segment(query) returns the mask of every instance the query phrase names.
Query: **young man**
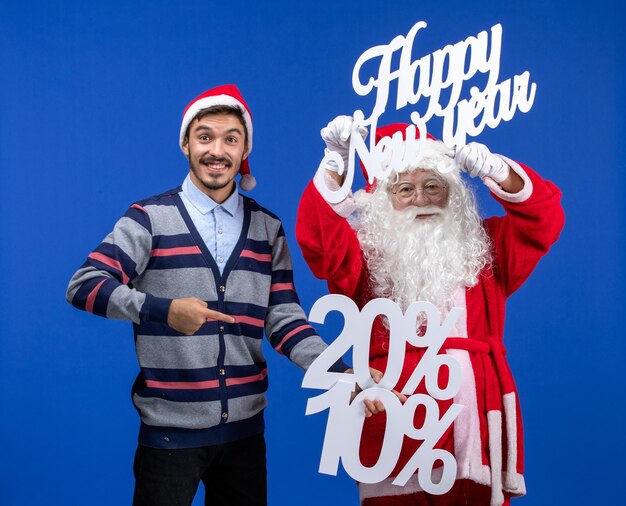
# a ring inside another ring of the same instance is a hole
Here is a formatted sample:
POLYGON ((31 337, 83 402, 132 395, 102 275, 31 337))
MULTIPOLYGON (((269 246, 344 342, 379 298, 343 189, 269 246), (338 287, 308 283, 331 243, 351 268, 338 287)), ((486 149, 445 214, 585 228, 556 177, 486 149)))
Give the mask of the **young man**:
MULTIPOLYGON (((521 164, 489 152, 486 146, 471 142, 456 153, 457 170, 442 175, 436 168, 451 166, 451 152, 440 142, 428 138, 418 166, 392 167, 387 179, 377 181, 367 192, 362 192, 331 205, 321 195, 320 184, 336 190, 343 181, 332 162, 319 172, 303 194, 298 214, 297 239, 315 276, 327 280, 330 291, 351 297, 361 307, 376 296, 392 299, 405 310, 413 301, 431 301, 444 315, 454 306, 465 310, 443 345, 443 352, 455 356, 462 369, 462 387, 452 402, 465 406, 451 427, 436 445, 452 453, 457 461, 457 480, 449 492, 438 497, 422 492, 415 474, 403 488, 391 483, 417 449, 418 441, 405 438, 399 462, 390 478, 379 484, 358 484, 363 506, 453 505, 496 506, 509 503, 510 497, 524 495, 522 426, 516 389, 504 355, 503 334, 506 298, 523 284, 543 255, 558 238, 564 219, 558 188, 521 164), (504 208, 506 216, 480 220, 473 196, 461 178, 458 168, 481 178, 504 208)), ((376 464, 385 432, 385 415, 366 419, 361 446, 361 461, 366 467, 376 464)), ((339 116, 321 131, 328 149, 339 153, 347 164, 352 118, 339 116)), ((384 371, 390 349, 388 328, 377 318, 372 331, 369 366, 384 371)), ((401 391, 425 352, 408 344, 402 374, 395 388, 401 391)), ((376 143, 400 131, 406 143, 406 125, 395 124, 376 130, 376 143)), ((447 410, 452 401, 438 401, 441 414, 447 410)), ((414 427, 423 426, 423 413, 417 412, 414 427)), ((428 321, 419 322, 415 332, 423 332, 428 321)), ((442 469, 435 469, 433 479, 437 481, 442 469)), ((416 390, 425 394, 423 383, 416 390)))
MULTIPOLYGON (((227 84, 210 90, 195 98, 184 111, 180 134, 180 147, 188 159, 190 172, 180 187, 133 204, 72 278, 67 289, 67 300, 76 307, 104 317, 133 321, 138 360, 141 370, 133 386, 133 401, 142 419, 134 468, 136 482, 134 498, 135 505, 190 505, 201 479, 205 484, 206 505, 266 505, 266 473, 263 410, 266 405, 267 367, 261 348, 264 330, 272 346, 305 370, 326 346, 307 322, 294 289, 291 260, 280 219, 252 200, 239 194, 234 176, 242 173, 241 188, 250 190, 254 185, 247 161, 253 145, 252 116, 237 87, 227 84)), ((348 366, 339 362, 335 370, 343 372, 348 366)))

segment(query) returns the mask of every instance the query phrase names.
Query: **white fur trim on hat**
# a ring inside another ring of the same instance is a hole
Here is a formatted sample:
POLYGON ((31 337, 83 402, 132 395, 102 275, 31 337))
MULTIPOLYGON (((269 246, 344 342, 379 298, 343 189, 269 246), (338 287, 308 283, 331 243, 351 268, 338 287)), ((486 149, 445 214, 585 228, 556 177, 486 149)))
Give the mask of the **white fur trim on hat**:
MULTIPOLYGON (((444 167, 449 166, 452 161, 451 150, 441 141, 428 138, 428 139, 410 141, 416 143, 421 143, 421 148, 419 154, 419 158, 415 164, 408 164, 396 171, 397 173, 410 172, 419 169, 430 170, 434 171, 439 170, 442 163, 444 167)), ((406 150, 407 141, 403 141, 406 150)))
POLYGON ((192 121, 201 110, 218 105, 222 105, 238 107, 242 109, 247 131, 247 139, 248 155, 252 150, 252 145, 253 133, 252 120, 249 112, 244 104, 231 96, 222 94, 213 96, 204 97, 198 100, 189 106, 183 117, 180 131, 179 144, 182 151, 183 143, 187 129, 192 121))

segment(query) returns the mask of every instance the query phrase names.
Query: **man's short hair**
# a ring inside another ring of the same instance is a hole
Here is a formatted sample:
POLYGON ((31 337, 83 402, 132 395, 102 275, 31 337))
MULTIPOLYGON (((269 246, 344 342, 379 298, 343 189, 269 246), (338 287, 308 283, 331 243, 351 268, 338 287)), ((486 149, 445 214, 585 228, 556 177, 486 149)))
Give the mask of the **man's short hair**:
POLYGON ((244 128, 245 140, 246 146, 248 142, 248 133, 245 122, 243 109, 239 106, 221 105, 214 105, 200 110, 189 124, 185 133, 184 139, 189 139, 189 129, 194 120, 199 120, 210 115, 228 115, 235 116, 240 122, 244 128))

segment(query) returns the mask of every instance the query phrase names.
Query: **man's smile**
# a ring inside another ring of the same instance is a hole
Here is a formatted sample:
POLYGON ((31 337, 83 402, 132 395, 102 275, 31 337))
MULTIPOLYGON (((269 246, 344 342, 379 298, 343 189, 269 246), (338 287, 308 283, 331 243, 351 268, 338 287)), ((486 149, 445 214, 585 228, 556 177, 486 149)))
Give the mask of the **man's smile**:
POLYGON ((210 171, 209 172, 217 173, 221 173, 226 171, 230 168, 232 164, 228 161, 224 159, 202 158, 199 162, 210 171))

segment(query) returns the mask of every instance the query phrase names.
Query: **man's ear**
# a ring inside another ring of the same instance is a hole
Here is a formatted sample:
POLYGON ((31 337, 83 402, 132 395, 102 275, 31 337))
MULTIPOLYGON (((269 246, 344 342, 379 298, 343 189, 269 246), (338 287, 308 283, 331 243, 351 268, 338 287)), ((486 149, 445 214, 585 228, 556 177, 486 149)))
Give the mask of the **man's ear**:
POLYGON ((246 147, 243 154, 242 159, 243 160, 245 160, 248 156, 248 150, 247 145, 246 147))
POLYGON ((189 158, 189 138, 187 135, 183 140, 182 146, 182 150, 186 157, 189 158))

